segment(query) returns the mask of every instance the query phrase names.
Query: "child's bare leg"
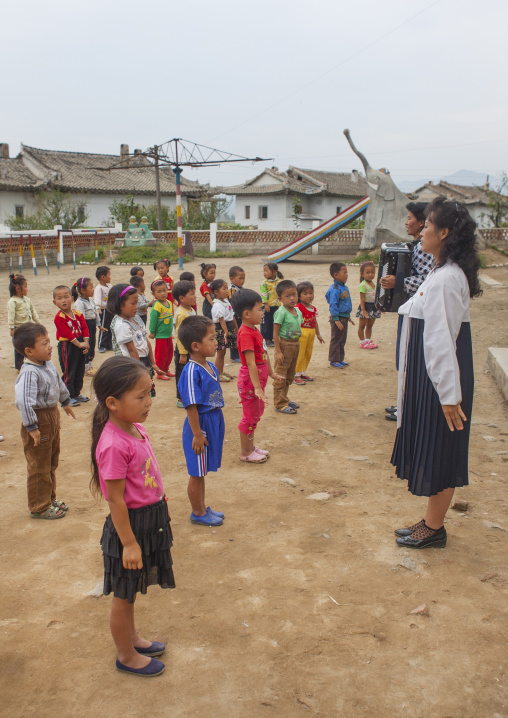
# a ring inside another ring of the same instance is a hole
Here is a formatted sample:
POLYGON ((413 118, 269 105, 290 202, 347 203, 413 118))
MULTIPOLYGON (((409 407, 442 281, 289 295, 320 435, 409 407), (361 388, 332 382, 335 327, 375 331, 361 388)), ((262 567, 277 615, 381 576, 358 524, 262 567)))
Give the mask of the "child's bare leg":
POLYGON ((219 350, 218 348, 216 355, 215 365, 220 376, 223 372, 224 368, 225 350, 219 350))
POLYGON ((131 615, 132 620, 131 621, 131 630, 132 642, 135 647, 146 648, 150 646, 151 642, 147 640, 141 638, 138 634, 135 627, 134 614, 134 604, 132 604, 133 609, 131 615))
POLYGON ((366 322, 365 336, 367 339, 371 339, 372 335, 372 328, 375 321, 375 319, 367 319, 366 322))
POLYGON ((132 631, 134 623, 134 604, 129 604, 127 600, 113 597, 111 609, 110 622, 111 633, 117 649, 118 659, 122 664, 134 668, 142 668, 148 665, 151 659, 138 653, 135 649, 133 644, 132 631))
POLYGON ((248 456, 254 451, 254 432, 249 436, 240 431, 241 454, 243 457, 248 456))
POLYGON ((359 320, 358 330, 358 334, 360 341, 360 342, 364 341, 365 337, 364 333, 365 327, 367 323, 367 319, 361 318, 359 320))
POLYGON ((204 501, 205 492, 204 481, 204 477, 196 477, 190 476, 188 486, 188 495, 194 515, 199 516, 203 516, 206 512, 206 507, 204 501))

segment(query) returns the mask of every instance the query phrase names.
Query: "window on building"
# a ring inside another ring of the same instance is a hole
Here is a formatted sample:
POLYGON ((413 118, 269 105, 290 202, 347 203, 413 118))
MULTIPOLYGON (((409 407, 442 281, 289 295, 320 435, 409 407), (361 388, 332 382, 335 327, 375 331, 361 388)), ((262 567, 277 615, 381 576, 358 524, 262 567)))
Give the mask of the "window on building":
POLYGON ((245 206, 245 219, 250 219, 250 206, 245 206))
POLYGON ((24 206, 22 205, 16 205, 15 208, 15 217, 20 219, 24 217, 24 206))
POLYGON ((341 213, 342 210, 340 206, 337 206, 336 209, 336 213, 337 215, 341 213))
POLYGON ((259 219, 264 219, 268 218, 268 207, 266 206, 260 206, 258 207, 259 213, 259 219))

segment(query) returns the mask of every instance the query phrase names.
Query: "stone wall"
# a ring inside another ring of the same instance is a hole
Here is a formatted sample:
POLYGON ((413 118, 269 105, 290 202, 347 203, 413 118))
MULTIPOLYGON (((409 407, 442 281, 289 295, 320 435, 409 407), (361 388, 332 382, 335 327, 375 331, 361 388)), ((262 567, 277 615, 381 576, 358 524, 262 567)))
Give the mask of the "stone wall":
POLYGON ((478 233, 486 245, 494 245, 502 249, 508 249, 508 228, 492 228, 488 229, 479 229, 478 233))

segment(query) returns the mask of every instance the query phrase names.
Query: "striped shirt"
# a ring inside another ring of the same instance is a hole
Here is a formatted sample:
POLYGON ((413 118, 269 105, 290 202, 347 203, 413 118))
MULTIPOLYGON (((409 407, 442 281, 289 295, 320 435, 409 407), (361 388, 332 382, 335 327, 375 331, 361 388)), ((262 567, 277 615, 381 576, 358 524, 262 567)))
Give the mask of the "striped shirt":
POLYGON ((63 407, 70 403, 70 394, 57 372, 54 364, 50 361, 38 364, 25 359, 15 384, 15 405, 21 414, 22 422, 28 432, 38 428, 37 409, 55 408, 60 400, 63 407))
POLYGON ((410 276, 404 279, 404 286, 409 298, 412 297, 416 292, 429 273, 435 267, 435 261, 433 256, 422 251, 421 239, 417 239, 411 246, 412 253, 411 258, 411 272, 410 276))

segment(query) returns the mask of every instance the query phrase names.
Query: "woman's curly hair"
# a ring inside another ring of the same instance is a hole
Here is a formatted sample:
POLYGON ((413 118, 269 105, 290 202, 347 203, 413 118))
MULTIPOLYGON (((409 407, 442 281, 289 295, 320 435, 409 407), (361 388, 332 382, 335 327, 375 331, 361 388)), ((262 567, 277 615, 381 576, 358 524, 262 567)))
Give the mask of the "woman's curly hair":
POLYGON ((481 264, 477 249, 475 233, 476 225, 464 204, 446 200, 444 197, 437 197, 426 207, 425 216, 439 229, 446 229, 450 230, 441 247, 438 260, 438 266, 442 266, 449 260, 457 264, 465 273, 469 285, 470 297, 476 297, 482 294, 479 281, 478 274, 481 264))

